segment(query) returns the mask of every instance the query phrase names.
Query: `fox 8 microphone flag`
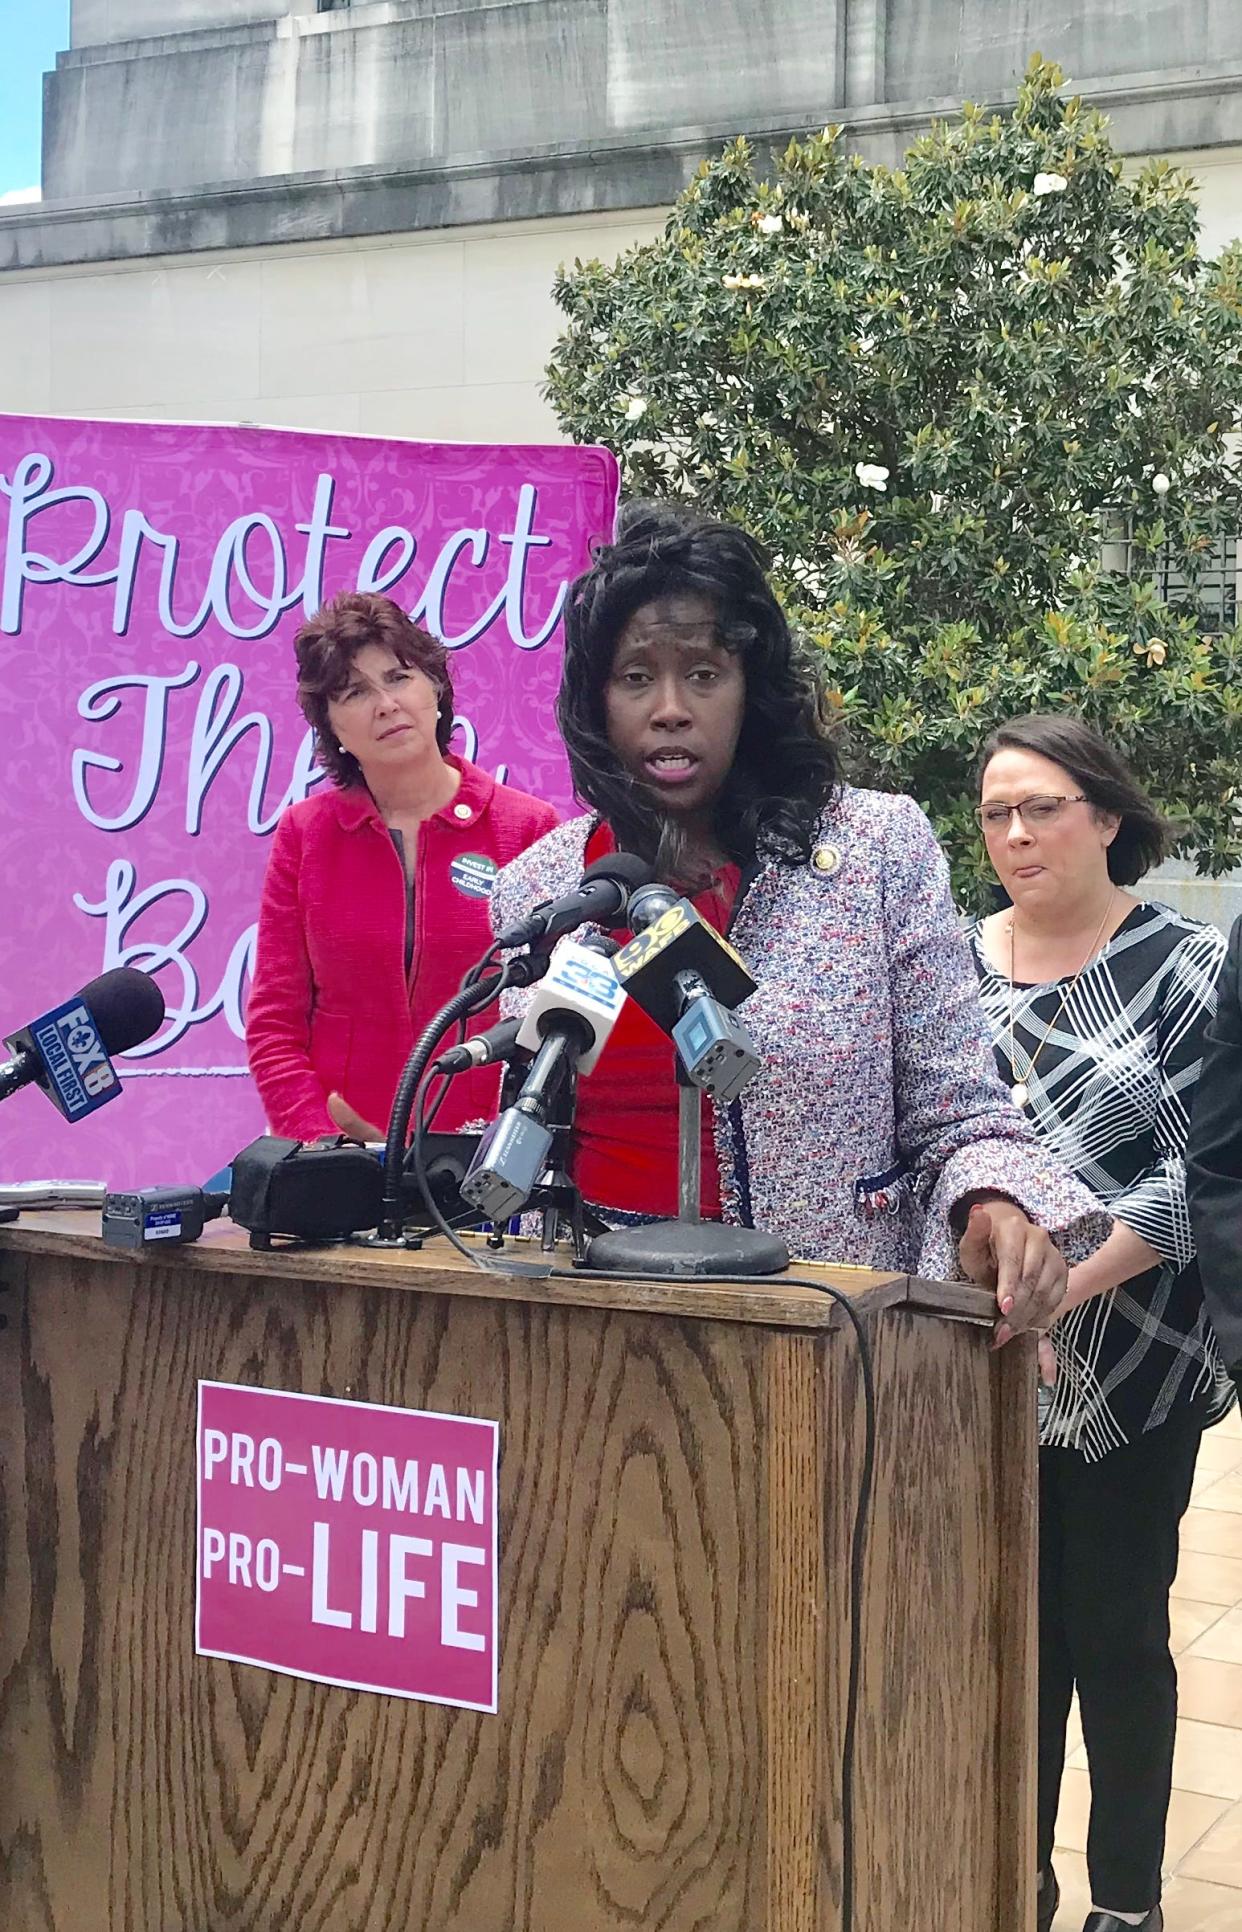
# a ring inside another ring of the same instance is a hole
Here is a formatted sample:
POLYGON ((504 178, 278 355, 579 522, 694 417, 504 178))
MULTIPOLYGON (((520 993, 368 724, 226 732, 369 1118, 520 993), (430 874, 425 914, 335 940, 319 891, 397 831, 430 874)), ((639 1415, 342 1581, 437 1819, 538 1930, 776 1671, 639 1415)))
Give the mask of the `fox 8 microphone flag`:
POLYGON ((78 994, 33 1023, 29 1037, 47 1072, 49 1095, 68 1121, 80 1120, 120 1095, 121 1082, 105 1051, 91 1013, 78 994))

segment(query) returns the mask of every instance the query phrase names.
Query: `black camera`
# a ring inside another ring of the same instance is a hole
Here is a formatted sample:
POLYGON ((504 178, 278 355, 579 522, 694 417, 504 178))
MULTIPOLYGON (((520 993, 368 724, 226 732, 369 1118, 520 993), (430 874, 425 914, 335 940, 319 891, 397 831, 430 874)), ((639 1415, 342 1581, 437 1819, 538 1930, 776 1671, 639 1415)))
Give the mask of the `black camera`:
MULTIPOLYGON (((266 1249, 275 1235, 307 1243, 338 1241, 375 1228, 380 1220, 385 1168, 378 1152, 342 1136, 309 1143, 265 1135, 249 1144, 233 1159, 229 1214, 234 1223, 249 1231, 251 1248, 266 1249)), ((429 1192, 444 1216, 460 1225, 478 1225, 477 1217, 463 1222, 460 1188, 478 1144, 479 1135, 464 1133, 432 1133, 423 1137, 424 1163, 429 1192)), ((417 1229, 435 1225, 414 1175, 407 1167, 402 1180, 403 1212, 408 1223, 417 1229)))

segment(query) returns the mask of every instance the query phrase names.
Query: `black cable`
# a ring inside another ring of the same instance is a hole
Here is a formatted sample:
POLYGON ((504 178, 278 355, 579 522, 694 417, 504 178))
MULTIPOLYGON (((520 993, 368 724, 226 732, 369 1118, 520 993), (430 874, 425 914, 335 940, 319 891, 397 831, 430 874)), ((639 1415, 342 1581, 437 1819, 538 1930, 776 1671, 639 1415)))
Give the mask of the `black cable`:
MULTIPOLYGON (((468 970, 461 983, 460 992, 477 984, 485 972, 492 970, 500 970, 500 948, 493 944, 485 955, 468 970)), ((440 1091, 426 1118, 424 1130, 429 1131, 449 1090, 451 1077, 446 1075, 440 1091)), ((461 1045, 466 1041, 469 1019, 474 1016, 472 1011, 460 1018, 455 1024, 454 1030, 455 1034, 454 1045, 461 1045)))
POLYGON ((494 942, 486 953, 468 971, 462 980, 462 989, 475 984, 489 971, 498 970, 501 950, 494 942))
POLYGON ((502 971, 489 980, 481 979, 471 986, 464 986, 432 1019, 416 1041, 401 1074, 391 1108, 386 1139, 384 1187, 378 1236, 381 1242, 400 1239, 403 1219, 401 1193, 406 1133, 414 1098, 429 1062, 441 1038, 458 1019, 490 1004, 505 983, 506 974, 502 971))
MULTIPOLYGON (((427 1133, 433 1127, 436 1116, 450 1089, 451 1083, 451 1075, 443 1075, 440 1090, 425 1119, 421 1119, 416 1130, 419 1133, 427 1133)), ((460 1036, 464 1027, 464 1021, 458 1028, 460 1036)), ((461 1038, 453 1044, 461 1044, 461 1038)))
POLYGON ((498 970, 485 988, 485 978, 500 949, 493 943, 464 977, 457 993, 432 1019, 416 1041, 402 1072, 391 1107, 385 1145, 385 1176, 378 1235, 381 1240, 400 1240, 402 1220, 400 1190, 405 1153, 405 1136, 415 1096, 432 1053, 448 1029, 489 1005, 508 982, 508 967, 498 970))
POLYGON ((864 1452, 858 1487, 851 1544, 849 1584, 850 1622, 846 1708, 841 1760, 842 1848, 842 1895, 840 1932, 852 1932, 854 1917, 855 1863, 855 1756, 861 1680, 862 1624, 865 1554, 876 1456, 876 1410, 873 1365, 869 1342, 861 1318, 848 1295, 828 1284, 796 1277, 782 1277, 783 1285, 808 1287, 828 1295, 845 1312, 853 1328, 858 1348, 864 1397, 864 1452))
MULTIPOLYGON (((850 1296, 827 1282, 785 1274, 770 1277, 696 1276, 631 1270, 547 1267, 529 1271, 541 1279, 616 1281, 637 1280, 684 1287, 688 1284, 754 1286, 757 1278, 788 1287, 801 1287, 828 1296, 845 1314, 854 1332, 860 1362, 864 1409, 864 1448, 854 1513, 849 1574, 849 1638, 846 1707, 841 1756, 842 1866, 840 1932, 853 1932, 855 1883, 855 1766, 861 1675, 864 1568, 876 1455, 876 1403, 871 1347, 863 1324, 850 1296)), ((426 1186, 423 1140, 425 1130, 421 1117, 414 1141, 416 1173, 437 1227, 472 1266, 489 1273, 521 1277, 526 1271, 508 1266, 502 1257, 488 1258, 469 1248, 449 1226, 426 1186)))
POLYGON ((427 1074, 419 1087, 415 1105, 416 1123, 412 1146, 413 1163, 416 1180, 424 1202, 438 1230, 471 1265, 482 1265, 487 1272, 500 1272, 481 1261, 460 1238, 443 1213, 434 1197, 429 1184, 426 1168, 426 1137, 428 1122, 426 1115, 426 1103, 435 1075, 427 1074))

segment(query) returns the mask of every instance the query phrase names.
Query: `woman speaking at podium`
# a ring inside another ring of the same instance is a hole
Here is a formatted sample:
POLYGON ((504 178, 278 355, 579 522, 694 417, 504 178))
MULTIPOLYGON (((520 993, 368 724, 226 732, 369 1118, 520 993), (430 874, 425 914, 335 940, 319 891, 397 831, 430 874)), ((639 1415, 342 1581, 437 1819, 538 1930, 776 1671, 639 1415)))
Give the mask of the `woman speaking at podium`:
MULTIPOLYGON (((247 1013, 248 1057, 272 1132, 306 1141, 342 1129, 362 1139, 383 1139, 399 1074, 416 1037, 490 943, 488 900, 495 872, 557 822, 553 807, 502 784, 447 749, 455 715, 447 651, 387 597, 369 593, 340 594, 299 630, 295 642, 299 702, 316 735, 317 757, 334 782, 284 812, 276 828, 263 890, 256 967, 247 1013)), ((446 1129, 494 1111, 498 1076, 482 1069, 453 1083, 439 1118, 446 1129)))
MULTIPOLYGON (((570 591, 559 717, 577 794, 591 812, 559 827, 503 872, 492 901, 496 931, 537 902, 573 889, 585 865, 614 847, 641 854, 732 942, 760 984, 743 1011, 765 1071, 730 1107, 704 1102, 702 1194, 706 1214, 781 1235, 796 1256, 951 1277, 964 1274, 998 1291, 998 1339, 1050 1320, 1065 1288, 1066 1261, 1089 1253, 1108 1229, 1097 1203, 1042 1147, 997 1077, 942 855, 927 820, 912 800, 846 787, 756 542, 742 530, 669 505, 634 505, 623 516, 616 541, 570 591)), ((594 1072, 579 1083, 575 1180, 606 1218, 676 1214, 678 1104, 672 1046, 629 1001, 594 1072)))

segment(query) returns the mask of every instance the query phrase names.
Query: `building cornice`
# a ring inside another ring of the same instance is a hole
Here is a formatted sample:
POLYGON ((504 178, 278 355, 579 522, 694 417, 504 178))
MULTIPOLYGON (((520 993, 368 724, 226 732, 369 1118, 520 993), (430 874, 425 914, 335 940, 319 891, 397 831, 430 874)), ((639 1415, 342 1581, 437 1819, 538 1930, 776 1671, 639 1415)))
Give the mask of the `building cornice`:
MULTIPOLYGON (((700 163, 740 131, 734 124, 694 127, 524 150, 436 159, 415 168, 366 167, 223 182, 174 193, 113 193, 86 201, 53 201, 0 209, 0 270, 17 271, 415 232, 658 207, 673 202, 700 163)), ((1117 147, 1126 154, 1182 153, 1242 144, 1242 69, 1232 62, 1093 82, 1086 99, 1109 116, 1117 147)), ((850 147, 869 160, 898 165, 911 142, 937 118, 955 118, 961 103, 946 99, 830 109, 827 117, 843 125, 850 147)), ((745 130, 761 155, 824 121, 823 109, 809 107, 805 114, 758 122, 745 130)), ((1001 109, 1012 103, 1011 95, 986 104, 1001 109)))

